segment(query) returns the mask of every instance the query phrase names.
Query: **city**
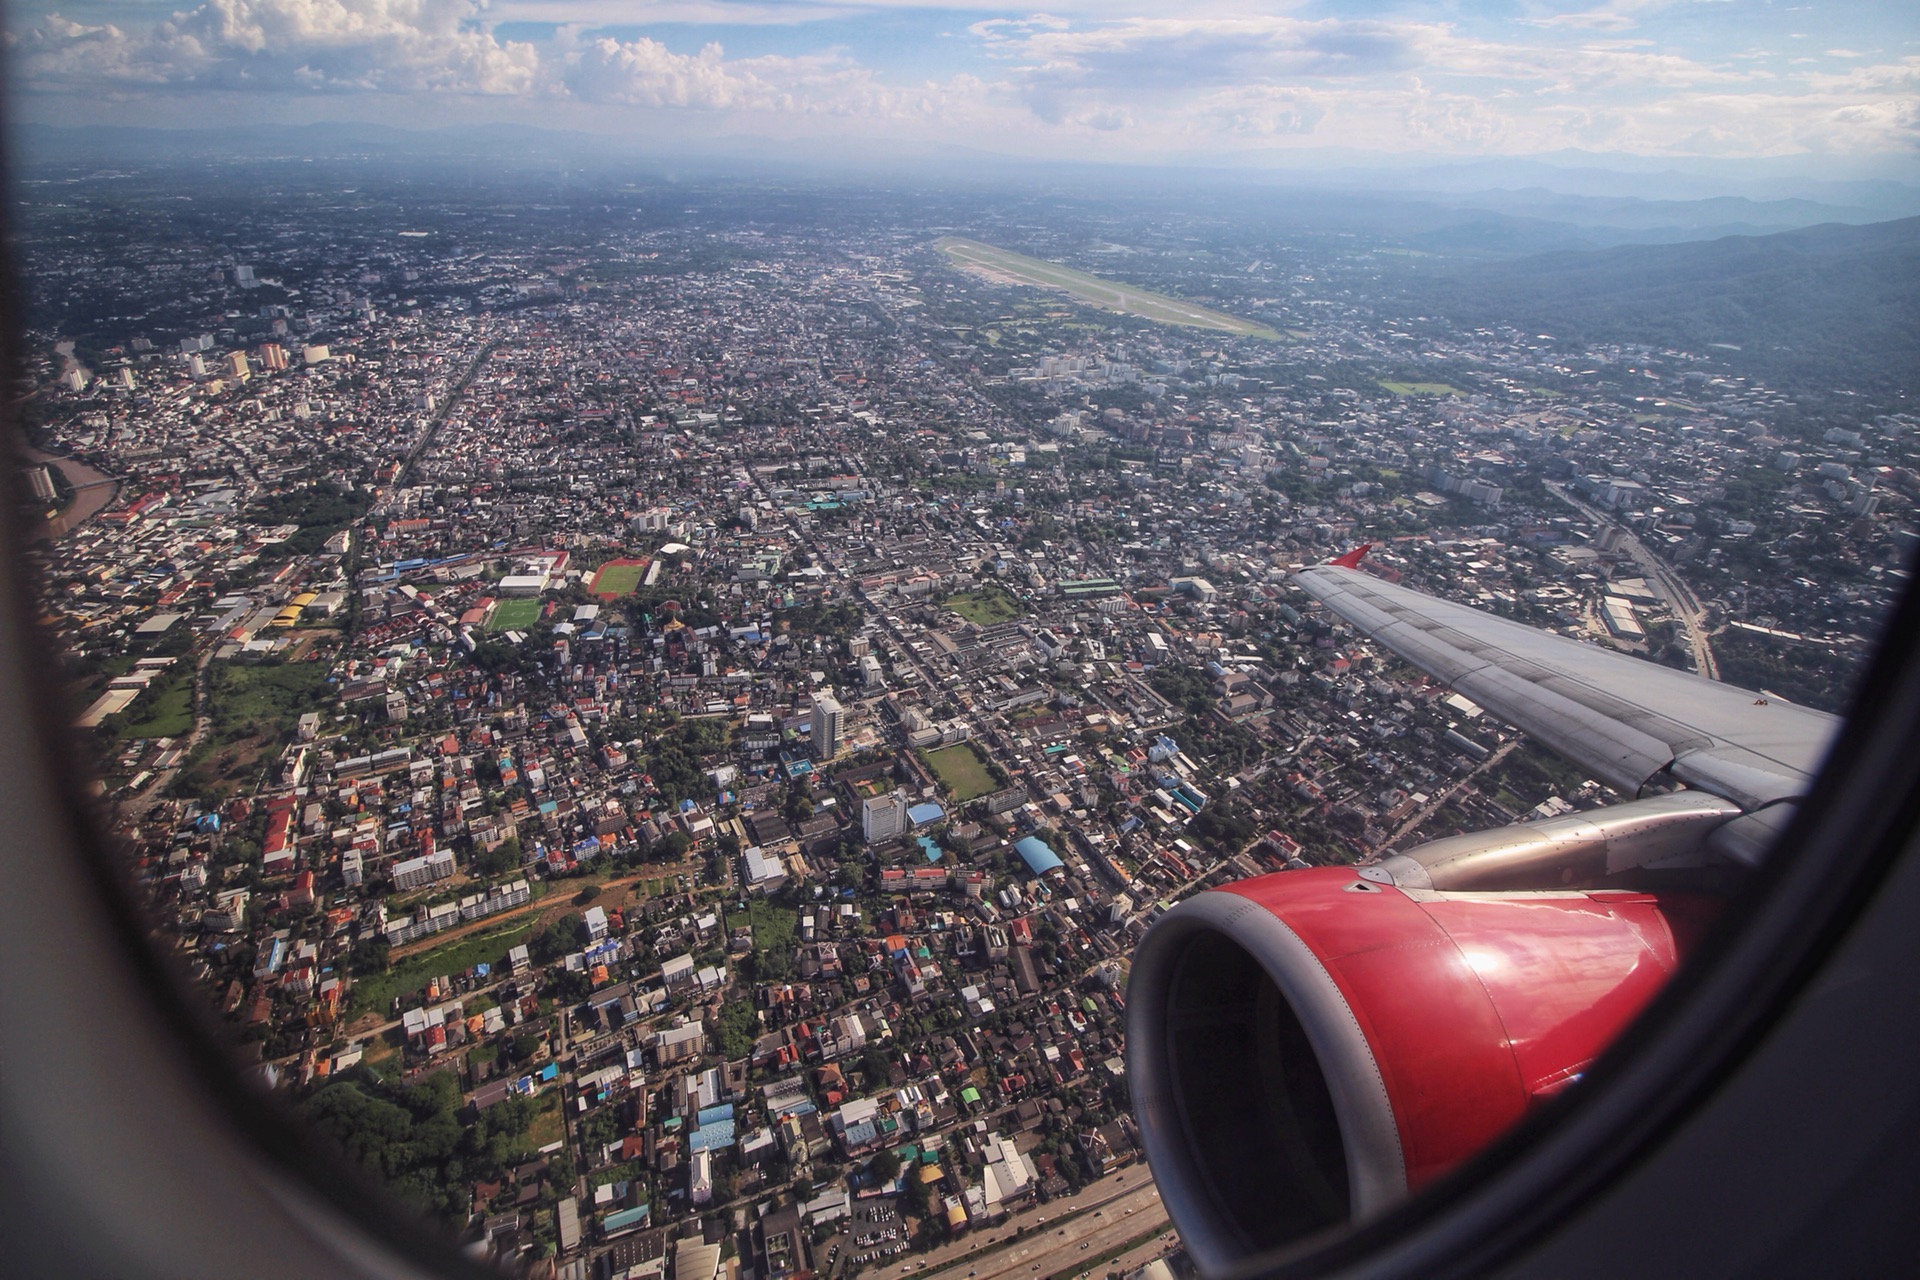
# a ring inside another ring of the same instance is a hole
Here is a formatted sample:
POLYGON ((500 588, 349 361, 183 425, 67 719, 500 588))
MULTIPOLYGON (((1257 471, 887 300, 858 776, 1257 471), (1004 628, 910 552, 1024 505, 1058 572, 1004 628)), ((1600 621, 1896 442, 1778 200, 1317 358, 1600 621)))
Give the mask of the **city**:
POLYGON ((1424 839, 1599 806, 1613 793, 1317 607, 1288 575, 1369 541, 1373 573, 1550 629, 1837 713, 1915 550, 1920 418, 1872 380, 1758 373, 1727 351, 1447 322, 1384 241, 1214 212, 1171 229, 1157 201, 1091 206, 966 191, 586 182, 565 193, 505 176, 482 192, 368 163, 348 184, 265 162, 202 179, 57 168, 22 185, 15 237, 30 268, 31 461, 19 483, 47 515, 35 555, 75 725, 161 947, 205 996, 246 1073, 475 1255, 567 1277, 1090 1276, 1183 1265, 1130 1116, 1122 1021, 1131 947, 1170 905, 1211 885, 1271 870, 1358 862, 1424 839), (1130 282, 1108 310, 951 252, 952 238, 1130 282))

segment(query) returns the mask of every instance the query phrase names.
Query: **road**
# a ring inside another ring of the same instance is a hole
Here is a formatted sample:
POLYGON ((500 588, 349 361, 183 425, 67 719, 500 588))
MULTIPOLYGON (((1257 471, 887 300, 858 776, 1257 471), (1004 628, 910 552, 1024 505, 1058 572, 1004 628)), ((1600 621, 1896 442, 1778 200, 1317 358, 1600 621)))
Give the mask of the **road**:
POLYGON ((1621 544, 1648 579, 1655 583, 1668 602, 1693 654, 1696 671, 1710 679, 1720 679, 1717 663, 1710 646, 1704 622, 1704 611, 1691 589, 1629 530, 1611 517, 1573 496, 1560 483, 1548 481, 1544 486, 1558 498, 1601 525, 1618 529, 1623 536, 1621 544))
POLYGON ((1058 1200, 1014 1218, 1001 1227, 936 1249, 928 1257, 872 1270, 876 1276, 907 1273, 944 1280, 1035 1280, 1054 1275, 1077 1274, 1089 1261, 1149 1231, 1171 1232, 1157 1189, 1144 1166, 1126 1171, 1127 1188, 1105 1199, 1089 1199, 1098 1183, 1069 1200, 1058 1200), (1016 1240, 1009 1239, 1018 1228, 1031 1229, 1062 1214, 1073 1215, 1068 1222, 1016 1240))
POLYGON ((181 763, 160 772, 139 792, 122 801, 119 808, 123 819, 130 818, 143 812, 158 797, 164 794, 166 787, 173 781, 202 739, 210 725, 210 716, 207 709, 207 669, 215 650, 210 646, 202 650, 196 664, 194 694, 194 716, 192 729, 182 745, 181 763))
MULTIPOLYGON (((443 946, 469 935, 542 910, 566 904, 571 909, 584 910, 588 904, 572 905, 572 893, 563 892, 575 882, 557 880, 551 882, 554 892, 521 905, 444 930, 392 949, 389 959, 394 962, 443 946)), ((603 892, 628 887, 646 880, 699 873, 704 867, 705 859, 686 859, 673 863, 646 864, 642 870, 628 875, 613 877, 599 884, 603 892)))
POLYGON ((1433 797, 1394 832, 1380 848, 1393 849, 1407 836, 1422 825, 1473 780, 1501 762, 1520 745, 1521 739, 1515 738, 1502 744, 1486 759, 1444 791, 1433 797))

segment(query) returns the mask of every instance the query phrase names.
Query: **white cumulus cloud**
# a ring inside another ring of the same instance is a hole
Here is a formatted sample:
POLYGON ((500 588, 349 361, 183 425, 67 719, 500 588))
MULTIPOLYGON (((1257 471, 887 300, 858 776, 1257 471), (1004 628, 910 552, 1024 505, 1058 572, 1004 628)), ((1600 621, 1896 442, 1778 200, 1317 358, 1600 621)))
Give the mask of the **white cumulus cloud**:
POLYGON ((139 31, 75 23, 54 14, 12 36, 18 72, 30 86, 85 91, 101 88, 173 85, 212 88, 381 90, 391 92, 445 91, 475 94, 521 94, 536 88, 540 74, 539 56, 531 44, 499 40, 479 24, 485 6, 477 0, 210 0, 139 31))

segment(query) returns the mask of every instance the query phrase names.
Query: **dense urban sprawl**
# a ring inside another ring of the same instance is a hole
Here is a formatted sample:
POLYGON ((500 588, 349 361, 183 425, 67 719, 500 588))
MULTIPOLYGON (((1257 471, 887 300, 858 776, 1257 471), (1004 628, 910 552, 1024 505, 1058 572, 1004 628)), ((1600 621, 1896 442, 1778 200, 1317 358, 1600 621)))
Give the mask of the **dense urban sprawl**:
POLYGON ((37 556, 104 817, 122 838, 163 942, 211 999, 251 1072, 403 1198, 481 1252, 571 1274, 709 1280, 726 1264, 763 1279, 942 1266, 1074 1212, 1087 1268, 1168 1251, 1129 1115, 1121 1020, 1130 945, 1167 904, 1208 885, 1605 802, 1606 790, 1318 611, 1287 574, 1367 540, 1374 573, 1655 660, 1839 710, 1913 545, 1918 419, 1833 388, 1776 389, 1691 352, 1441 326, 1375 308, 1372 247, 1328 238, 1193 240, 1181 254, 1120 251, 1173 235, 1152 215, 1083 233, 1059 210, 846 194, 841 209, 771 191, 645 190, 559 213, 541 196, 421 195, 368 178, 366 193, 260 199, 243 213, 179 213, 153 179, 117 205, 62 184, 24 188, 19 237, 36 291, 27 493, 50 513, 37 556), (954 263, 935 242, 956 231, 1257 319, 1277 340, 1106 313, 954 263))

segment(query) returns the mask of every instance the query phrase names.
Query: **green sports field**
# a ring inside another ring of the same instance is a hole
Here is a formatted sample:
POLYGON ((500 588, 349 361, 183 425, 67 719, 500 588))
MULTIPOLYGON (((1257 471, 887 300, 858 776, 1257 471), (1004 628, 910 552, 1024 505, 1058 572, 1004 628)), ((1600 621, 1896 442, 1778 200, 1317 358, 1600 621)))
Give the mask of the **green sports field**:
POLYGON ((522 630, 531 626, 540 619, 543 601, 537 599, 515 599, 499 601, 495 606, 487 625, 487 631, 495 633, 510 630, 522 630))
POLYGON ((964 803, 995 790, 996 785, 977 749, 970 741, 926 752, 920 757, 952 791, 952 798, 957 803, 964 803))
POLYGON ((648 567, 648 560, 623 560, 610 561, 601 567, 595 575, 589 589, 594 594, 606 597, 614 597, 631 594, 637 589, 648 567))
POLYGON ((1024 612, 1018 601, 1003 590, 991 587, 958 594, 946 598, 940 603, 946 608, 968 620, 982 626, 989 626, 1021 617, 1024 612))

